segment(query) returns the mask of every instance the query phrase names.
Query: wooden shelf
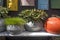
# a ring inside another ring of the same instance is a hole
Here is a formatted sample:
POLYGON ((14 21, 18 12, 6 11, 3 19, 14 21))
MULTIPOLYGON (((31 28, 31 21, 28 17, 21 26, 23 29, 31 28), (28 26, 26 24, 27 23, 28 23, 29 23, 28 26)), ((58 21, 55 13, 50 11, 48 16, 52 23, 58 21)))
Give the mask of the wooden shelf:
POLYGON ((1 34, 0 32, 0 36, 21 36, 25 37, 29 36, 30 37, 34 37, 45 36, 60 36, 60 34, 53 34, 45 32, 24 32, 17 35, 13 35, 7 32, 2 32, 1 34))
POLYGON ((9 36, 25 36, 34 37, 45 36, 60 36, 60 35, 55 34, 51 34, 46 32, 24 32, 22 33, 17 35, 13 35, 9 34, 9 36))

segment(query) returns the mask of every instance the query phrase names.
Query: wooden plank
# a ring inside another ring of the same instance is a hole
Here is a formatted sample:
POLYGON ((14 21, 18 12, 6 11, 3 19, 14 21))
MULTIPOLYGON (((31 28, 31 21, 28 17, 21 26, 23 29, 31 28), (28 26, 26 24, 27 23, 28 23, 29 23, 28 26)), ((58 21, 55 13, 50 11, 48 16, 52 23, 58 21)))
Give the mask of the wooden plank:
POLYGON ((6 40, 6 37, 2 36, 0 36, 0 40, 6 40))

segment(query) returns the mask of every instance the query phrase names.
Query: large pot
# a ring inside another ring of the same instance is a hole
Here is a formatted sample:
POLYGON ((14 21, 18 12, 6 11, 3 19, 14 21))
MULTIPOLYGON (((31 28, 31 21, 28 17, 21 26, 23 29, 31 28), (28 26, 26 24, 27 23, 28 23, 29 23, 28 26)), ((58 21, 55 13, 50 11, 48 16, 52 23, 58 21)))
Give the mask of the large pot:
POLYGON ((43 26, 42 20, 41 22, 34 22, 30 21, 32 22, 27 23, 25 26, 26 31, 34 32, 38 32, 42 30, 43 26))
POLYGON ((19 34, 23 31, 24 31, 24 28, 20 26, 14 25, 9 25, 7 26, 7 30, 10 34, 14 35, 19 34))
POLYGON ((0 32, 6 31, 6 28, 4 24, 4 19, 0 19, 0 32))

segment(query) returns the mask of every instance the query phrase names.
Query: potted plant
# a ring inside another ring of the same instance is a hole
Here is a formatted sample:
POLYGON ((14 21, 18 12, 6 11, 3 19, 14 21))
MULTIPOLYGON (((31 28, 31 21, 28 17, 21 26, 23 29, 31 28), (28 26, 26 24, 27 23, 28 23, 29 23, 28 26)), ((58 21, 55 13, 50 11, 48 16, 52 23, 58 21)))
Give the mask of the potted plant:
POLYGON ((43 25, 42 19, 43 21, 47 16, 48 18, 48 16, 44 10, 32 9, 26 9, 28 10, 24 10, 18 15, 21 17, 27 20, 29 22, 25 25, 28 25, 24 27, 29 31, 40 31, 42 29, 43 25))
POLYGON ((27 22, 23 19, 18 17, 12 17, 8 18, 5 18, 5 21, 4 22, 7 27, 7 31, 11 33, 12 34, 18 34, 22 32, 23 30, 24 32, 24 24, 27 22))
POLYGON ((4 22, 4 18, 6 18, 8 14, 8 9, 4 7, 0 6, 0 32, 5 31, 4 22))

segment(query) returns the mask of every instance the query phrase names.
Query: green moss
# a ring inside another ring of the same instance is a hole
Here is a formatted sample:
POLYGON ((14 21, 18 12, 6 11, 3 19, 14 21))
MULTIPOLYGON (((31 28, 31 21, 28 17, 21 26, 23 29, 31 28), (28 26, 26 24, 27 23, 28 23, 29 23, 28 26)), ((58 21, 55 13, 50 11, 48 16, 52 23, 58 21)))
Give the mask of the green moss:
POLYGON ((4 24, 5 23, 7 25, 23 25, 27 22, 23 19, 18 17, 13 17, 11 18, 5 18, 4 24))

